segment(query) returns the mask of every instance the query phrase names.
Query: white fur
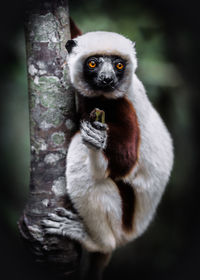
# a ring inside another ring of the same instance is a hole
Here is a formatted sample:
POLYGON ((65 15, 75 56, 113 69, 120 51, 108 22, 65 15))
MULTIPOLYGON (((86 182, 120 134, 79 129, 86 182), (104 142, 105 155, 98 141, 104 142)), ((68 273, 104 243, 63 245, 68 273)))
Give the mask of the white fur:
POLYGON ((139 154, 139 159, 137 165, 129 177, 125 178, 125 180, 133 185, 136 196, 136 206, 134 220, 135 231, 131 237, 136 237, 141 234, 145 230, 152 218, 169 178, 173 163, 173 147, 171 137, 158 113, 157 113, 148 99, 143 86, 135 74, 133 77, 133 82, 129 92, 129 100, 132 102, 136 112, 140 129, 140 134, 141 140, 139 154))
MULTIPOLYGON (((84 84, 80 72, 77 68, 87 56, 98 53, 118 54, 128 59, 129 63, 129 68, 127 74, 128 80, 125 80, 123 87, 128 89, 122 95, 127 97, 132 103, 135 109, 140 130, 140 136, 139 159, 133 171, 123 180, 130 183, 134 190, 136 198, 136 204, 133 222, 133 231, 128 233, 125 232, 122 227, 122 204, 118 189, 114 182, 107 176, 107 167, 108 163, 101 151, 92 150, 82 143, 80 133, 77 133, 73 138, 69 147, 67 158, 67 169, 66 173, 67 181, 67 190, 78 212, 83 219, 89 235, 96 248, 83 241, 82 242, 88 250, 92 251, 97 250, 104 252, 108 252, 127 241, 135 238, 143 233, 151 221, 169 178, 173 162, 173 147, 171 138, 162 120, 149 101, 142 84, 133 72, 137 64, 133 44, 129 40, 118 34, 106 32, 92 32, 77 38, 78 45, 69 57, 69 68, 72 82, 75 88, 79 90, 84 95, 88 95, 88 86, 84 88, 84 84), (82 84, 80 87, 80 80, 82 84)), ((112 98, 117 98, 120 93, 114 92, 112 98)))

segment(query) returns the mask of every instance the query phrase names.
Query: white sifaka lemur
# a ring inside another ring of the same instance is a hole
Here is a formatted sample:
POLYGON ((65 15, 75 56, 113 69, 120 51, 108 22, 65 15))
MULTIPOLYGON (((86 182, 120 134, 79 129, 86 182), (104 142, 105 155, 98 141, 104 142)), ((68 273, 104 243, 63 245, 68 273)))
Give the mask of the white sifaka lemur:
POLYGON ((68 53, 67 58, 71 83, 77 93, 79 125, 79 130, 73 137, 69 146, 67 157, 66 175, 67 181, 67 191, 78 214, 74 214, 63 208, 59 208, 43 222, 47 233, 64 235, 78 241, 90 252, 110 253, 117 247, 140 236, 148 226, 152 219, 169 178, 173 162, 173 147, 171 138, 161 118, 154 108, 146 95, 144 87, 135 74, 137 63, 136 54, 133 42, 121 35, 115 33, 98 31, 87 33, 67 42, 66 46, 68 53))

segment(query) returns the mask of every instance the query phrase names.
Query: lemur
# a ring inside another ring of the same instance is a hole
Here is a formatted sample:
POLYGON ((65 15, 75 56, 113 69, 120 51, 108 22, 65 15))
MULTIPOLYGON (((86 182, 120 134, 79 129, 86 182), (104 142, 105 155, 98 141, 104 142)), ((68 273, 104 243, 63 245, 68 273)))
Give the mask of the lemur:
POLYGON ((77 93, 78 101, 79 130, 73 137, 68 149, 66 165, 67 191, 78 214, 73 213, 63 208, 59 208, 43 221, 48 234, 56 234, 65 236, 78 241, 90 252, 98 252, 109 255, 114 249, 134 239, 143 233, 151 221, 169 178, 173 163, 173 147, 170 135, 161 118, 152 105, 147 96, 141 82, 135 74, 137 66, 136 53, 133 42, 123 36, 116 33, 99 31, 87 33, 67 42, 66 46, 68 53, 67 58, 71 83, 77 93))

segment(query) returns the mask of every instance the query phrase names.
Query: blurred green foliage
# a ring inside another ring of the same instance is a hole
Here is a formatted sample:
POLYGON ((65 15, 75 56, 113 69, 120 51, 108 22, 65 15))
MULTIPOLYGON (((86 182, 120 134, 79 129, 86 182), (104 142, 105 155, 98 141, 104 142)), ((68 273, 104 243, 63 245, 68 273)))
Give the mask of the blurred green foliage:
POLYGON ((29 139, 29 121, 28 102, 27 83, 26 68, 25 45, 23 30, 22 28, 16 35, 14 39, 15 44, 11 47, 16 55, 16 59, 15 63, 10 62, 7 66, 8 74, 2 82, 0 86, 4 101, 1 113, 3 117, 3 132, 1 136, 1 141, 3 149, 4 161, 0 163, 3 165, 2 169, 6 171, 5 175, 6 179, 4 179, 5 188, 5 192, 2 192, 0 198, 0 209, 5 215, 7 221, 16 231, 16 221, 18 220, 21 209, 19 206, 27 198, 29 179, 29 164, 30 160, 29 147, 30 146, 29 139))

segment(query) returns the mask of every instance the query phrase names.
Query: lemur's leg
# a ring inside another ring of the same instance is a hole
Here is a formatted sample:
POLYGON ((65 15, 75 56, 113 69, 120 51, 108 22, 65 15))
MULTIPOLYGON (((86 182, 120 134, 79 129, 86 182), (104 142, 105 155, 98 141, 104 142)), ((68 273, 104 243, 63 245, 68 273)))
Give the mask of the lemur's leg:
POLYGON ((107 177, 107 172, 108 161, 105 157, 102 151, 106 148, 107 142, 107 132, 108 128, 107 125, 99 122, 98 121, 91 123, 87 121, 83 121, 81 124, 81 137, 83 142, 88 148, 88 158, 89 168, 94 179, 101 179, 107 177))
POLYGON ((99 252, 93 252, 95 253, 90 253, 90 265, 88 273, 86 276, 85 280, 101 280, 103 275, 103 272, 106 266, 107 266, 109 262, 111 257, 111 253, 104 254, 99 252))

